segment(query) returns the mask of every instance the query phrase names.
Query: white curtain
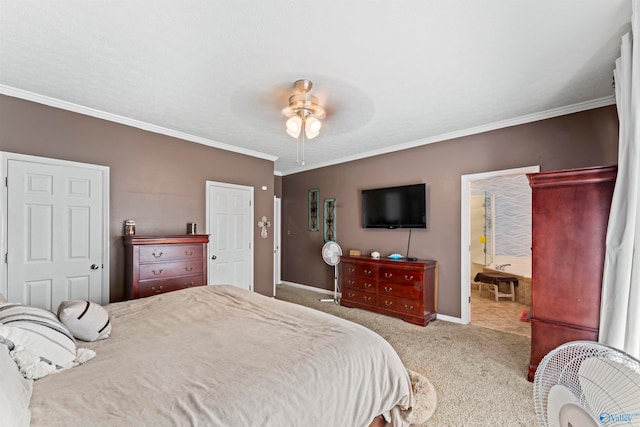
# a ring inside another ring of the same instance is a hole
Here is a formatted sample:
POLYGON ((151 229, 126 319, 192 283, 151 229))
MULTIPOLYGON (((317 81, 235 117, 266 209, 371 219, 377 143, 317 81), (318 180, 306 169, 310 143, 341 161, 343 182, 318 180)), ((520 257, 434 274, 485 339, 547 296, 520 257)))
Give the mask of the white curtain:
POLYGON ((599 341, 622 350, 640 359, 640 210, 638 194, 640 190, 640 130, 639 126, 640 78, 640 39, 636 40, 634 36, 640 29, 640 21, 638 0, 633 0, 632 33, 628 33, 622 38, 621 56, 616 62, 616 67, 614 72, 616 100, 619 119, 619 142, 618 171, 610 214, 606 240, 606 252, 603 281, 599 341))

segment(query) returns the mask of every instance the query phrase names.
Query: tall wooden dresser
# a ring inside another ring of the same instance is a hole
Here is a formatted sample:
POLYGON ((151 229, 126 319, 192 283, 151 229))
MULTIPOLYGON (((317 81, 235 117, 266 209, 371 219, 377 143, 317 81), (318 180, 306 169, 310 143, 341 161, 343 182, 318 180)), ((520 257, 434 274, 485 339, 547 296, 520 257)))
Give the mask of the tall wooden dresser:
POLYGON ((532 190, 532 259, 531 358, 527 379, 533 381, 537 365, 546 354, 561 344, 576 340, 598 340, 602 279, 605 254, 605 241, 610 208, 617 171, 616 166, 527 174, 532 190))
POLYGON ((134 299, 195 286, 202 286, 207 284, 207 244, 209 240, 209 235, 134 236, 124 236, 125 252, 125 298, 134 299))
POLYGON ((400 318, 408 322, 424 326, 436 318, 437 296, 437 262, 432 260, 404 261, 354 256, 342 256, 340 264, 340 279, 342 294, 340 302, 341 306, 360 308, 400 318))

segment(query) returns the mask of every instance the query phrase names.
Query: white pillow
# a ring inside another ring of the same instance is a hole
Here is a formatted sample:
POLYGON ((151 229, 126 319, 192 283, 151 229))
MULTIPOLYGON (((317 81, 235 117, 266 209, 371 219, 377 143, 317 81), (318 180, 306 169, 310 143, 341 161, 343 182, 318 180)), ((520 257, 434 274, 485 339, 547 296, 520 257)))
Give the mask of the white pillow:
POLYGON ((0 293, 0 303, 6 303, 7 301, 3 294, 0 293))
POLYGON ((76 342, 73 336, 54 314, 46 310, 35 307, 9 303, 0 303, 0 342, 6 345, 11 351, 11 355, 18 365, 23 376, 35 379, 57 370, 72 367, 76 358, 76 342), (19 355, 29 355, 29 363, 20 363, 27 359, 19 355))
POLYGON ((3 425, 12 426, 29 426, 30 422, 30 415, 29 404, 32 393, 33 385, 33 381, 25 379, 20 373, 16 364, 12 359, 6 346, 0 344, 0 414, 2 414, 2 421, 3 425))
POLYGON ((112 326, 111 326, 108 312, 101 306, 92 302, 80 300, 75 300, 71 301, 65 301, 61 303, 58 309, 58 316, 61 322, 68 328, 75 338, 87 341, 94 341, 107 338, 110 334, 112 326))

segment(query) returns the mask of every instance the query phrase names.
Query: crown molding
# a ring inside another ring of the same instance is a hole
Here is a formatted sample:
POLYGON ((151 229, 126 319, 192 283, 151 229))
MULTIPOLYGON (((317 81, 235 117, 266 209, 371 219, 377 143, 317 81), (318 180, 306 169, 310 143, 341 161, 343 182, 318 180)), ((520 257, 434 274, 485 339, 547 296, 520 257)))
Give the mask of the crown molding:
POLYGON ((284 176, 320 168, 362 159, 430 144, 500 129, 534 122, 579 112, 598 108, 615 104, 615 95, 609 96, 531 114, 457 131, 417 140, 410 142, 391 146, 333 160, 296 168, 285 171, 279 171, 280 176, 284 176))
MULTIPOLYGON (((283 171, 274 171, 275 176, 284 176, 389 153, 453 139, 533 122, 561 116, 615 104, 615 95, 609 96, 509 119, 426 138, 353 155, 283 171)), ((125 117, 35 93, 0 84, 0 94, 22 99, 57 108, 117 123, 168 136, 228 151, 275 162, 279 157, 227 144, 125 117)))
POLYGON ((279 157, 259 152, 227 144, 201 137, 170 129, 133 119, 106 112, 88 107, 54 98, 19 89, 9 86, 0 84, 0 94, 22 99, 57 108, 117 123, 141 129, 147 131, 172 137, 228 151, 275 162, 279 157))

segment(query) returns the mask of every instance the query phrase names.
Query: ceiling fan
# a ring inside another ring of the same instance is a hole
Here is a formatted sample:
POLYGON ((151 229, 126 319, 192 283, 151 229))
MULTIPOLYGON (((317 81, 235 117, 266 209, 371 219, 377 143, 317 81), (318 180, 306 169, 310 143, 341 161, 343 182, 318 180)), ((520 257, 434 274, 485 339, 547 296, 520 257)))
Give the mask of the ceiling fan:
MULTIPOLYGON (((326 117, 326 112, 323 106, 320 105, 317 97, 309 93, 314 83, 306 79, 296 80, 293 86, 296 93, 290 96, 288 106, 282 109, 282 113, 288 118, 286 122, 286 132, 297 140, 302 135, 303 142, 302 147, 302 165, 305 165, 304 156, 304 145, 305 139, 313 139, 319 135, 322 124, 321 120, 326 117)), ((299 162, 299 150, 298 148, 297 162, 299 162)))

